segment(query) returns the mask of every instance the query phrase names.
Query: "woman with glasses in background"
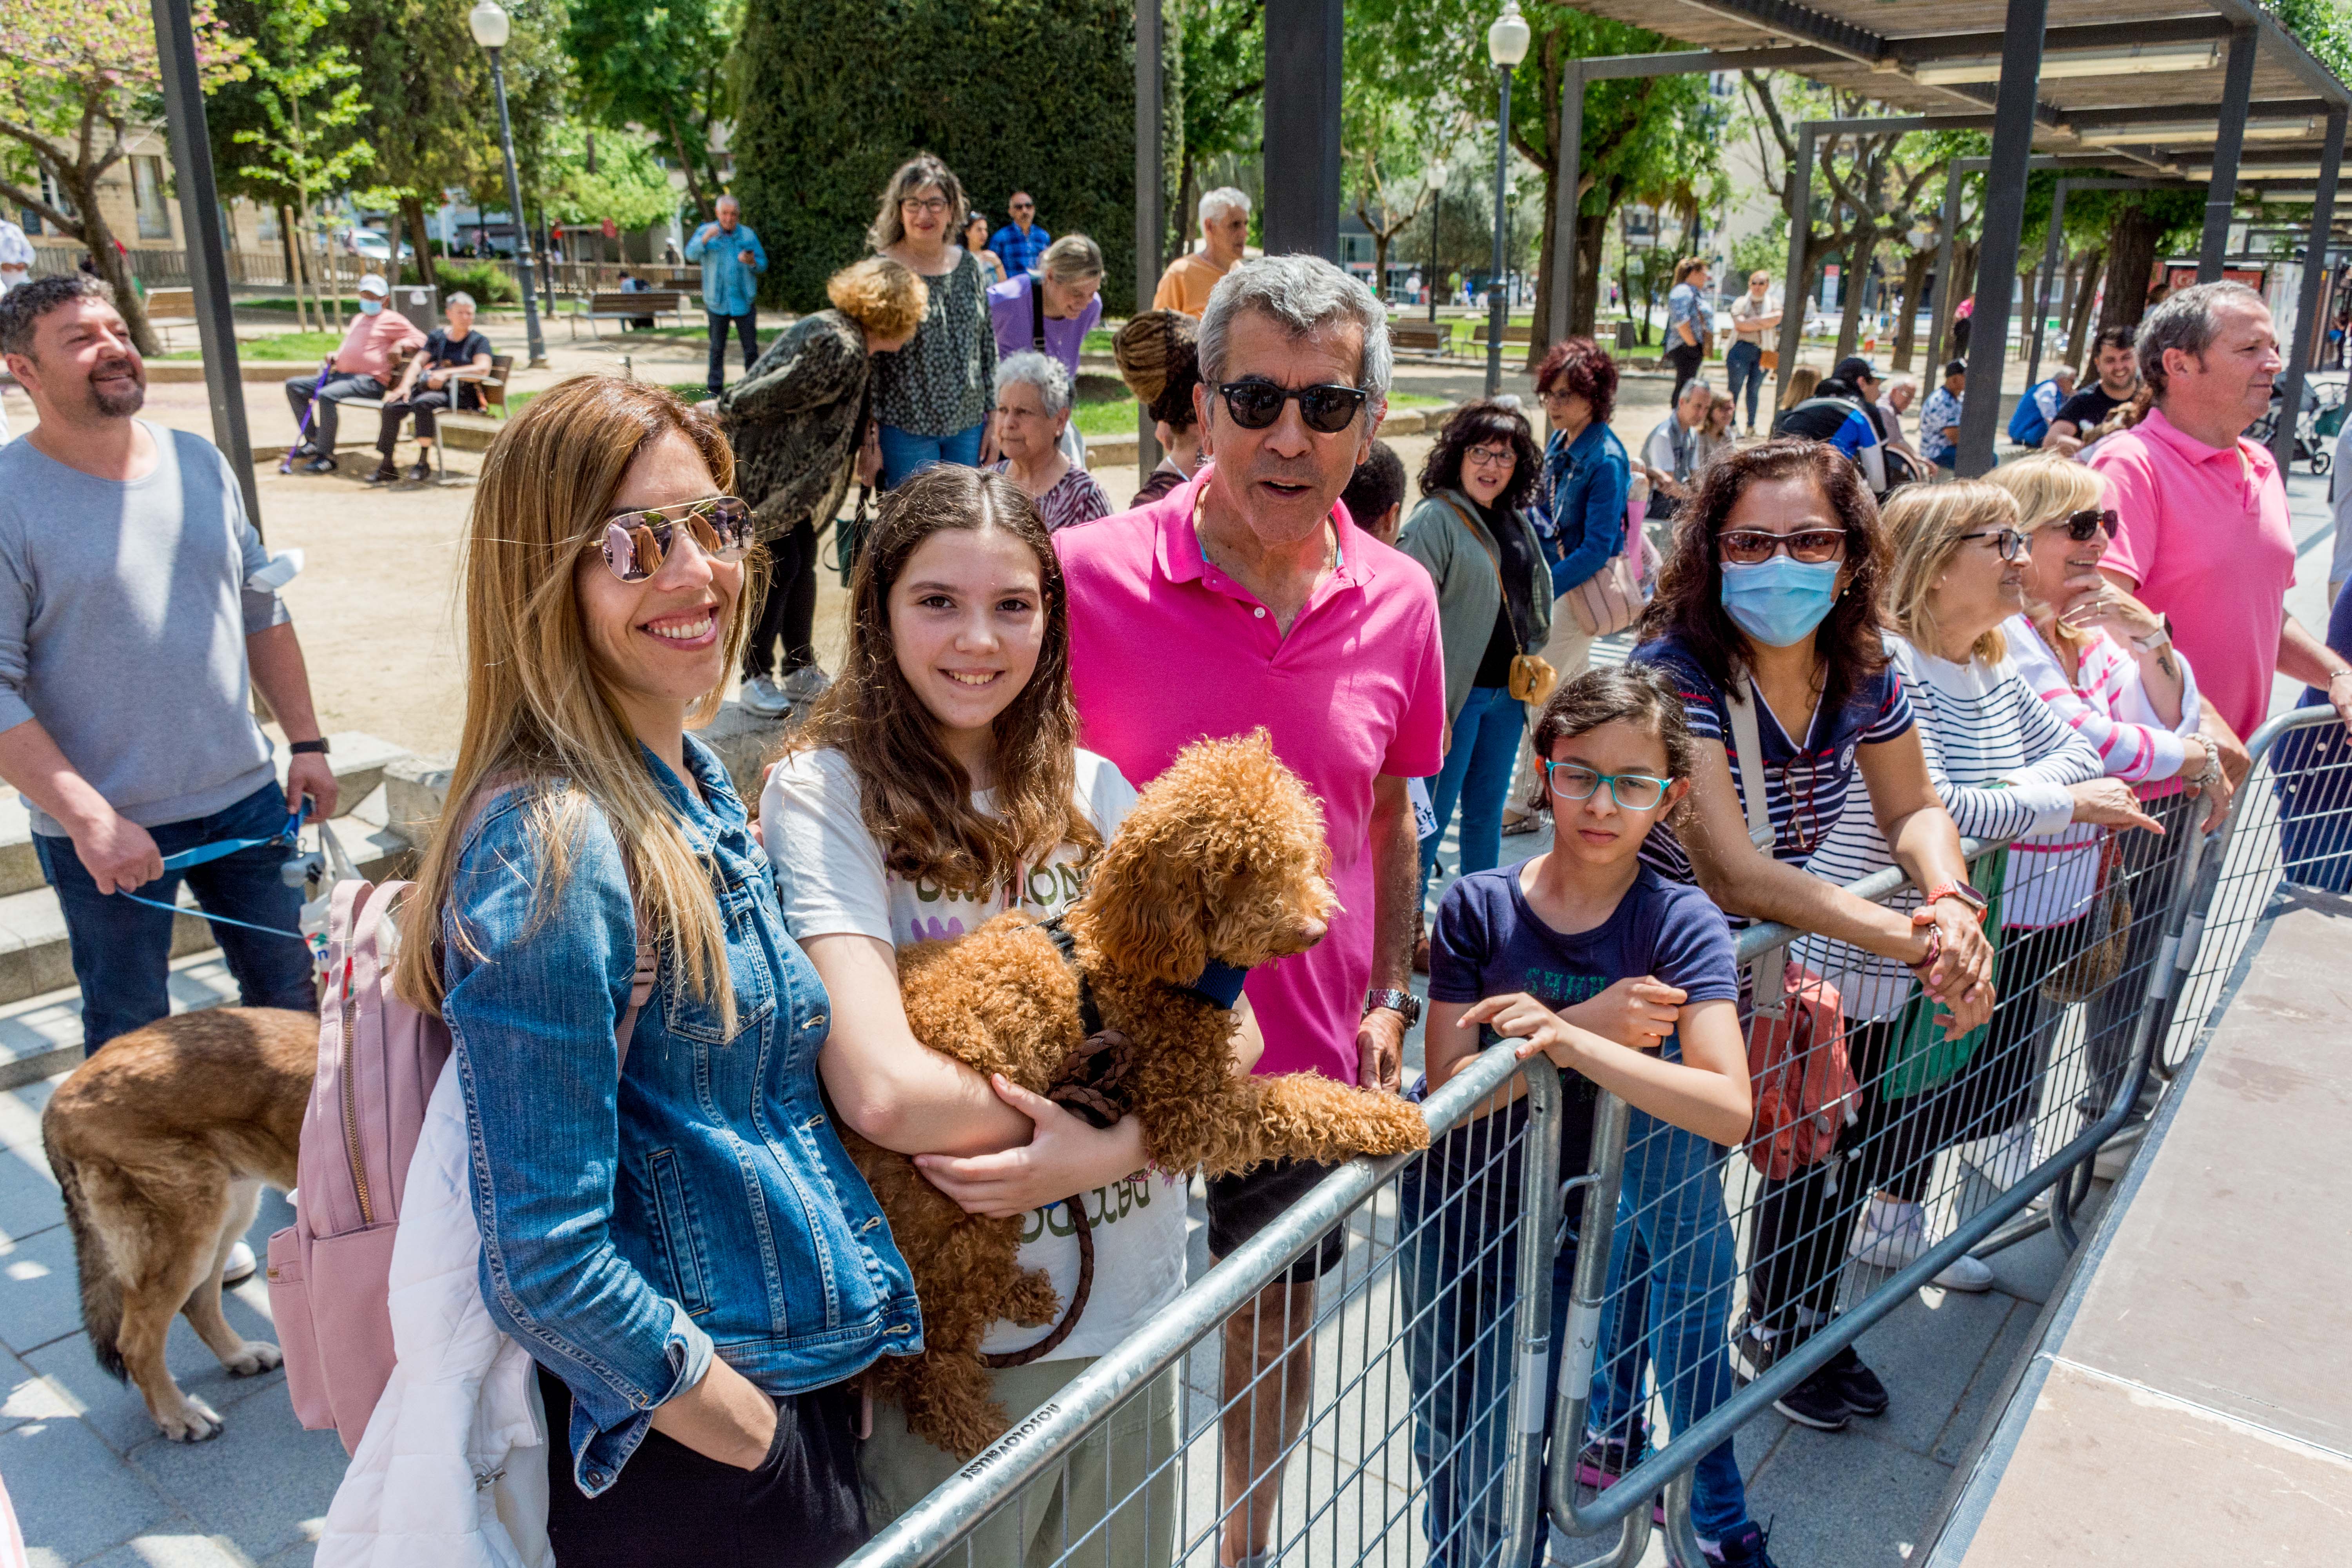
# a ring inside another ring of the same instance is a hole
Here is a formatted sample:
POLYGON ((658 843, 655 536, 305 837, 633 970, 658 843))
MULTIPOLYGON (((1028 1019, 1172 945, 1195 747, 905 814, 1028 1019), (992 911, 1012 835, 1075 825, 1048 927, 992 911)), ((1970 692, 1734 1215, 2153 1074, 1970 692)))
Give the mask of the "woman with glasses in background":
MULTIPOLYGON (((1992 1010, 1989 945, 1979 931, 1958 833, 1938 798, 1903 681, 1888 662, 1875 606, 1890 560, 1876 506, 1853 465, 1822 443, 1776 440, 1724 456, 1706 471, 1684 513, 1632 661, 1662 669, 1683 696, 1696 752, 1687 805, 1665 832, 1652 834, 1643 855, 1666 876, 1699 884, 1739 924, 1769 920, 1827 935, 1914 970, 1930 994, 1956 1010, 1955 1029, 1982 1024, 1992 1010), (1805 868, 1860 783, 1867 788, 1867 812, 1899 863, 1932 894, 1922 921, 1858 898, 1805 868), (1744 758, 1738 735, 1752 721, 1759 756, 1744 758), (1753 773, 1764 799, 1750 801, 1745 780, 1753 773)), ((1839 1244, 1818 1240, 1825 1164, 1764 1184, 1749 1280, 1750 1311, 1734 1350, 1756 1376, 1822 1323, 1833 1299, 1839 1244)), ((1886 1407, 1885 1389, 1849 1347, 1807 1383, 1823 1407, 1875 1415, 1886 1407)))
POLYGON ((1464 405, 1446 422, 1419 477, 1423 500, 1407 521, 1397 547, 1423 564, 1436 588, 1446 682, 1448 741, 1444 764, 1430 788, 1434 827, 1420 841, 1423 898, 1443 835, 1459 802, 1462 815, 1459 875, 1486 869, 1500 863, 1502 816, 1526 722, 1522 702, 1538 707, 1550 690, 1513 685, 1514 667, 1546 644, 1553 614, 1542 541, 1526 508, 1537 481, 1538 460, 1529 425, 1516 407, 1481 401, 1464 405))
POLYGON ((817 1071, 830 1006, 817 973, 786 931, 770 869, 721 760, 685 729, 714 714, 748 632, 754 522, 730 489, 734 461, 716 425, 659 387, 585 376, 545 392, 503 429, 486 463, 463 557, 468 690, 446 812, 402 910, 399 994, 447 1024, 455 1054, 427 1119, 461 1114, 488 1318, 535 1358, 547 1416, 547 1542, 565 1568, 677 1560, 830 1568, 868 1536, 856 1460, 859 1373, 879 1357, 920 1348, 914 1285, 869 1189, 833 1131, 817 1071))
POLYGON ((905 348, 874 365, 875 414, 879 425, 882 486, 887 491, 917 469, 941 461, 974 468, 996 457, 990 426, 997 349, 986 300, 989 274, 977 256, 950 240, 962 230, 965 203, 961 184, 942 162, 926 153, 905 163, 888 183, 867 237, 873 250, 907 267, 927 282, 929 299, 921 324, 905 348))

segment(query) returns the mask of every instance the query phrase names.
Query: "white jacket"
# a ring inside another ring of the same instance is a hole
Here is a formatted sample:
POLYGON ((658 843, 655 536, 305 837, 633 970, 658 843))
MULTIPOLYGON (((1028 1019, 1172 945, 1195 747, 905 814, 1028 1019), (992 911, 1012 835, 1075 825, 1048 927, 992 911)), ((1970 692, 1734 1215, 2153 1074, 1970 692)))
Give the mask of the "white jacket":
POLYGON ((313 1563, 321 1568, 554 1568, 546 1533, 548 1492, 545 1421, 530 1354, 493 1324, 478 1293, 479 1235, 467 1192, 468 1133, 453 1060, 436 1083, 407 1179, 388 1282, 397 1364, 331 1506, 313 1563))

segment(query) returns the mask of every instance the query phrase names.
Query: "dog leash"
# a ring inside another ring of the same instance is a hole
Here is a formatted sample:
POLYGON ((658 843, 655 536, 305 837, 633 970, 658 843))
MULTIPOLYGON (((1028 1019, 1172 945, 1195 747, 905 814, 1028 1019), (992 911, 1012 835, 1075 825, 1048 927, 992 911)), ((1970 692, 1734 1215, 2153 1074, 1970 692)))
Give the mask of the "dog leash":
MULTIPOLYGON (((214 841, 164 857, 162 863, 166 875, 222 858, 243 850, 275 844, 299 849, 299 835, 307 816, 307 795, 298 801, 280 832, 268 837, 214 841)), ((203 910, 186 910, 173 903, 142 896, 119 888, 111 894, 137 904, 174 914, 195 913, 212 923, 224 924, 265 934, 289 937, 299 942, 308 941, 299 931, 257 924, 203 910)))

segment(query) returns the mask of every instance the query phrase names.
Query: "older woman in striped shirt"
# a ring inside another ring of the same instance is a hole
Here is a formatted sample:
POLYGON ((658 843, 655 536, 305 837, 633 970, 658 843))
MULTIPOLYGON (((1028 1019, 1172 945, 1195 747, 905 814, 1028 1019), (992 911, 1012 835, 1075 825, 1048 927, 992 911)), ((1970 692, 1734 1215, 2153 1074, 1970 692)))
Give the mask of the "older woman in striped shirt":
POLYGON ((2206 829, 2218 826, 2232 795, 2216 747, 2200 733, 2200 701, 2192 668, 2171 641, 2167 623, 2097 571, 2116 524, 2097 474, 2054 453, 2004 465, 1990 479, 2016 500, 2026 544, 2023 577, 2026 609, 2002 626, 2020 672, 2051 710, 2098 750, 2106 776, 2131 784, 2164 835, 2126 834, 2104 850, 2102 831, 2079 826, 2045 845, 2019 846, 2069 856, 2063 880, 2081 898, 2104 900, 2128 926, 2116 974, 2087 999, 2088 1080, 2080 1103, 2086 1121, 2104 1112, 2128 1061, 2131 1032, 2185 846, 2202 804, 2206 829))

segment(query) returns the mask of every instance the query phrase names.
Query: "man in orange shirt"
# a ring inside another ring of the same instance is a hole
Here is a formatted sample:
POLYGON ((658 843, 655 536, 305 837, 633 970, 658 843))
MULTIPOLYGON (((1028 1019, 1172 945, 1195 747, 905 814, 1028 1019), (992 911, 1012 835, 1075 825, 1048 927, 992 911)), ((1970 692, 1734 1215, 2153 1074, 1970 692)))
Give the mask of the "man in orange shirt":
POLYGON ((1246 194, 1234 187, 1213 189, 1202 196, 1198 207, 1199 223, 1205 248, 1181 256, 1169 265, 1153 296, 1153 308, 1175 310, 1198 320, 1202 316, 1213 289, 1230 268, 1243 258, 1252 205, 1246 194))
POLYGON ((362 275, 358 285, 360 313, 352 321, 343 340, 320 375, 289 378, 284 385, 299 430, 316 392, 318 402, 306 436, 291 456, 310 458, 301 471, 315 474, 334 471, 339 398, 383 398, 389 388, 393 358, 400 350, 422 345, 426 334, 387 303, 388 287, 381 274, 362 275))

